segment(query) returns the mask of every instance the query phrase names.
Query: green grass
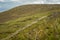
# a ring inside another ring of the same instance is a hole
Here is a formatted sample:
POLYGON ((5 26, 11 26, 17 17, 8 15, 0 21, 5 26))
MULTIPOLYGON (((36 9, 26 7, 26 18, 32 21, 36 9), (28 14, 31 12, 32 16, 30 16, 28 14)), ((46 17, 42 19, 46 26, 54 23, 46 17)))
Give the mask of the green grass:
POLYGON ((0 20, 0 40, 7 37, 8 35, 11 35, 12 33, 16 32, 18 29, 21 29, 27 25, 30 24, 34 21, 37 20, 39 18, 43 17, 43 16, 48 16, 45 18, 30 26, 29 28, 27 28, 20 32, 18 34, 7 40, 60 40, 60 8, 59 5, 52 5, 52 6, 50 5, 47 6, 47 5, 44 6, 44 5, 41 6, 41 5, 39 6, 39 5, 34 5, 32 6, 32 5, 28 5, 28 6, 22 6, 15 9, 9 10, 9 11, 3 12, 3 14, 0 15, 0 18, 1 20, 0 20), (57 11, 57 15, 55 15, 57 11), (25 11, 23 11, 23 8, 25 11), (26 9, 26 7, 28 8, 26 9), (52 8, 50 8, 51 6, 52 8), (6 20, 4 18, 6 18, 6 20), (37 8, 35 9, 35 8, 37 8), (30 9, 28 10, 28 9, 30 9), (6 18, 6 17, 8 17, 6 18), (12 17, 14 17, 12 18, 12 17), (7 19, 7 18, 9 18, 7 19), (40 8, 41 7, 41 8, 40 8), (21 10, 20 9, 21 9, 21 10), (20 11, 19 10, 20 10, 20 11), (54 15, 55 15, 55 16, 54 15), (15 18, 16 17, 16 18, 15 18), (18 18, 17 17, 18 17, 18 18), (2 23, 1 23, 2 22, 2 23))
POLYGON ((21 17, 15 20, 8 21, 0 25, 0 33, 2 33, 0 34, 0 39, 8 36, 7 35, 9 35, 17 30, 20 29, 26 26, 26 25, 31 24, 31 22, 35 21, 37 19, 46 15, 46 16, 50 14, 46 13, 44 15, 43 13, 37 13, 37 14, 31 15, 29 16, 29 15, 24 17, 21 17), (2 36, 2 35, 5 35, 5 36, 2 36), (3 34, 4 33, 4 34, 3 34), (5 35, 6 34, 6 35, 5 35))
POLYGON ((50 20, 47 18, 42 19, 42 20, 35 24, 26 29, 22 31, 16 35, 14 36, 16 37, 13 37, 9 40, 60 40, 60 22, 59 24, 60 20, 60 16, 59 18, 56 18, 56 20, 53 20, 54 18, 50 20), (37 37, 36 35, 37 33, 37 37))

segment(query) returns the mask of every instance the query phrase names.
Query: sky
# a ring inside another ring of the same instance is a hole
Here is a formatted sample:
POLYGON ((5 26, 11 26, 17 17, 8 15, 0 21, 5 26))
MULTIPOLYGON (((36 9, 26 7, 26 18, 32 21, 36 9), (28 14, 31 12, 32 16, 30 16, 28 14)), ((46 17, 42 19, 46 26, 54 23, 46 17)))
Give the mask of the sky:
POLYGON ((17 6, 19 6, 27 4, 60 4, 60 0, 0 0, 0 12, 2 12, 8 10, 17 6))

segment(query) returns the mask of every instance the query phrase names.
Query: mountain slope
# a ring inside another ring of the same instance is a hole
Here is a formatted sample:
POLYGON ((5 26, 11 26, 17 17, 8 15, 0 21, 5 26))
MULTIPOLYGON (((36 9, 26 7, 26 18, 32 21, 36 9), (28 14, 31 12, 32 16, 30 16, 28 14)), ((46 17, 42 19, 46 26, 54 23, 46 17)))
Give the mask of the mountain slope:
POLYGON ((52 5, 50 4, 50 5, 44 5, 44 4, 43 5, 41 4, 39 5, 39 4, 37 4, 35 5, 35 4, 32 4, 32 5, 23 5, 23 6, 20 6, 7 11, 0 14, 0 40, 3 39, 5 40, 5 38, 7 38, 7 40, 60 40, 60 5, 52 5), (30 25, 32 22, 35 22, 37 20, 37 22, 31 25, 30 25), (13 34, 14 36, 12 36, 11 38, 8 38, 9 37, 13 34), (48 16, 42 19, 41 19, 42 17, 47 16, 48 16), (27 25, 30 27, 26 28, 27 25), (16 32, 18 32, 17 34, 15 34, 16 32), (38 19, 41 19, 41 20, 38 20, 38 19), (20 31, 21 29, 22 31, 20 31), (19 33, 18 30, 19 30, 19 33), (30 25, 30 26, 29 25, 30 25), (24 28, 25 28, 25 29, 24 28), (13 33, 14 33, 14 34, 13 33))
POLYGON ((45 18, 34 24, 28 28, 27 28, 24 30, 20 32, 16 35, 9 39, 12 40, 60 40, 60 12, 55 12, 57 13, 53 12, 52 14, 45 18))
POLYGON ((60 9, 60 5, 41 5, 37 4, 34 4, 30 5, 25 5, 17 7, 5 12, 0 13, 0 23, 8 21, 13 19, 20 18, 18 17, 29 15, 37 13, 49 11, 53 10, 57 10, 56 11, 60 9))

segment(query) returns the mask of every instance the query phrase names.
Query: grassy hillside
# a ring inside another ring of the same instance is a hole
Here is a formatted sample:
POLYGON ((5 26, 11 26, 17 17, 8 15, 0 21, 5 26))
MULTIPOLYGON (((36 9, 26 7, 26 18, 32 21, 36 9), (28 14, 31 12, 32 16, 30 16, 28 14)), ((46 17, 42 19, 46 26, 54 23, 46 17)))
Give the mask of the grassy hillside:
POLYGON ((53 13, 46 18, 45 18, 40 21, 39 21, 36 23, 32 25, 28 28, 20 32, 16 35, 13 37, 9 39, 12 40, 60 40, 60 12, 56 12, 58 13, 53 13), (57 17, 57 15, 58 15, 58 16, 57 17))
POLYGON ((38 13, 49 11, 53 11, 52 10, 56 11, 60 9, 60 5, 46 5, 42 4, 44 5, 34 4, 32 5, 25 5, 17 7, 5 12, 0 13, 0 23, 8 21, 14 19, 19 18, 23 16, 32 15, 38 13))
POLYGON ((37 4, 32 4, 30 5, 25 5, 14 8, 5 12, 0 13, 0 40, 3 39, 1 40, 60 40, 60 5, 50 5, 52 4, 48 5, 46 5, 42 4, 44 5, 40 4, 41 5, 37 4), (37 22, 31 25, 27 28, 23 30, 21 29, 25 28, 25 27, 33 22, 35 22, 36 20, 37 22), (15 36, 14 34, 11 38, 10 36, 13 34, 11 33, 15 33, 17 30, 21 30, 23 31, 19 31, 15 36), (44 18, 40 20, 37 19, 44 17, 44 16, 48 16, 44 18), (10 38, 9 39, 9 37, 10 37, 10 38), (6 38, 7 39, 5 39, 5 38, 6 38))

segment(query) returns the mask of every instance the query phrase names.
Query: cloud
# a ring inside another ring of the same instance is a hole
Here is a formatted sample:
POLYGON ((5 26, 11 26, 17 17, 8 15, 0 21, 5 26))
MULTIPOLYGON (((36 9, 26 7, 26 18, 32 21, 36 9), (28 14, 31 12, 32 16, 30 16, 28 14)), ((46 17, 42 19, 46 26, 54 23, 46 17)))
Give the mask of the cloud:
POLYGON ((33 4, 31 3, 36 4, 60 4, 60 0, 0 0, 0 2, 18 2, 23 4, 26 3, 24 4, 29 3, 33 4))
POLYGON ((33 3, 38 4, 60 4, 60 0, 37 0, 33 1, 33 3))
POLYGON ((0 0, 0 2, 4 2, 4 0, 0 0))
POLYGON ((35 1, 30 0, 32 1, 29 3, 34 4, 44 4, 46 0, 33 0, 35 1))
POLYGON ((46 0, 45 3, 48 4, 60 4, 60 0, 46 0))
POLYGON ((44 4, 44 1, 35 1, 33 2, 31 3, 33 4, 44 4))
POLYGON ((2 7, 1 5, 0 8, 2 7))
POLYGON ((19 0, 10 0, 16 2, 21 1, 19 0))

